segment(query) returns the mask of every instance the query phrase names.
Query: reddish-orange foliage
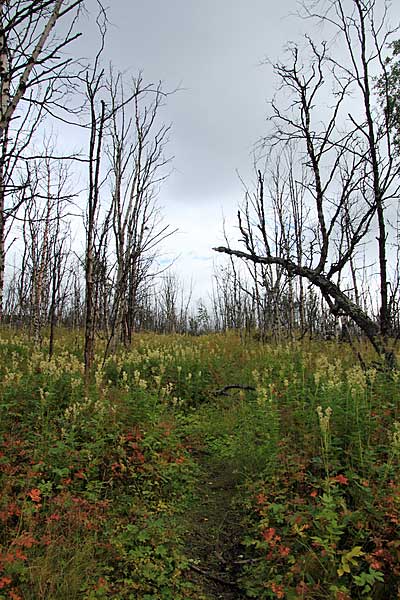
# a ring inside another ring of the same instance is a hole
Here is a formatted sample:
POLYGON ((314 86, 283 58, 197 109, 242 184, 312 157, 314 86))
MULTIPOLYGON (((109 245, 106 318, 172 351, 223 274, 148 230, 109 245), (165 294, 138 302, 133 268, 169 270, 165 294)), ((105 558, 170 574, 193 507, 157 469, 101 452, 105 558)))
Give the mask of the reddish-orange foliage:
POLYGON ((30 497, 33 502, 38 503, 41 501, 41 492, 39 489, 35 488, 33 488, 29 493, 28 491, 28 496, 30 497))

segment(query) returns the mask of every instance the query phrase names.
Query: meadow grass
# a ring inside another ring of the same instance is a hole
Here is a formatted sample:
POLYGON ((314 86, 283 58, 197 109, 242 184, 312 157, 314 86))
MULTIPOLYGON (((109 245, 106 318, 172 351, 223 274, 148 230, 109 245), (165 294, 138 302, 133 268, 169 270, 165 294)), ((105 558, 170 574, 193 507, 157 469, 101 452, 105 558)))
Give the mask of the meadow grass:
POLYGON ((108 598, 146 600, 209 599, 215 597, 208 582, 217 561, 204 566, 197 562, 193 535, 207 477, 229 482, 205 504, 209 515, 202 515, 202 536, 208 537, 212 555, 212 530, 227 511, 235 515, 234 542, 225 558, 236 584, 236 598, 338 599, 394 599, 399 597, 400 558, 399 526, 400 494, 400 423, 399 372, 381 372, 363 348, 368 370, 361 369, 350 346, 333 342, 296 342, 264 345, 250 338, 244 342, 236 334, 197 336, 138 334, 131 346, 104 360, 102 342, 98 341, 98 353, 92 385, 84 387, 81 336, 73 332, 58 333, 54 356, 48 361, 46 341, 37 349, 25 335, 5 329, 0 338, 0 599, 50 599, 58 600, 108 598), (224 385, 242 384, 255 390, 233 390, 226 397, 216 394, 224 385), (220 502, 216 501, 216 494, 225 494, 220 502))

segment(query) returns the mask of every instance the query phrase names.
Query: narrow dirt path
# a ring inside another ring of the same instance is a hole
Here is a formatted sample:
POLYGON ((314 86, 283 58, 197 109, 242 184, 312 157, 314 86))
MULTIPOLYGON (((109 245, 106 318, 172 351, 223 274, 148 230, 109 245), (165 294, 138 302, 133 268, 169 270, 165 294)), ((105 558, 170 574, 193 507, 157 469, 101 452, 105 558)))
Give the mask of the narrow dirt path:
POLYGON ((238 600, 247 597, 241 594, 237 581, 240 570, 239 565, 241 550, 240 541, 243 535, 243 531, 241 527, 241 516, 235 502, 239 480, 238 474, 227 464, 203 452, 199 454, 198 459, 202 472, 197 485, 197 501, 191 511, 187 515, 187 536, 186 553, 193 562, 191 578, 203 588, 204 592, 210 599, 229 600, 238 600))

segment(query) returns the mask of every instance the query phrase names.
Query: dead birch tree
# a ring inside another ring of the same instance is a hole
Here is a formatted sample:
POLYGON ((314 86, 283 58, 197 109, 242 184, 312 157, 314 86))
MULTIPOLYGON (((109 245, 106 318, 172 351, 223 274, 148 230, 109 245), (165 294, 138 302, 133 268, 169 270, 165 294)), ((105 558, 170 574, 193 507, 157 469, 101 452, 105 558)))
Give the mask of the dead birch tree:
POLYGON ((21 290, 20 299, 21 307, 25 307, 25 318, 29 323, 29 327, 36 344, 41 344, 42 340, 41 332, 43 325, 47 323, 51 305, 51 298, 56 301, 61 282, 54 288, 55 274, 61 269, 59 251, 60 247, 65 245, 66 239, 69 229, 65 221, 68 215, 68 209, 72 194, 69 189, 69 174, 67 164, 47 158, 30 162, 29 185, 24 188, 23 214, 16 218, 18 225, 22 222, 24 249, 20 263, 20 272, 21 290))
POLYGON ((112 229, 115 243, 116 261, 113 302, 111 313, 111 331, 109 345, 113 346, 120 341, 126 344, 130 344, 140 308, 140 290, 143 285, 149 285, 152 278, 157 271, 154 267, 157 250, 163 241, 173 233, 172 229, 163 222, 157 202, 157 196, 160 185, 167 175, 166 168, 169 162, 164 153, 171 127, 159 122, 161 106, 166 94, 162 90, 161 85, 146 85, 140 73, 130 87, 124 87, 121 76, 111 77, 110 90, 112 116, 109 151, 112 180, 112 229))

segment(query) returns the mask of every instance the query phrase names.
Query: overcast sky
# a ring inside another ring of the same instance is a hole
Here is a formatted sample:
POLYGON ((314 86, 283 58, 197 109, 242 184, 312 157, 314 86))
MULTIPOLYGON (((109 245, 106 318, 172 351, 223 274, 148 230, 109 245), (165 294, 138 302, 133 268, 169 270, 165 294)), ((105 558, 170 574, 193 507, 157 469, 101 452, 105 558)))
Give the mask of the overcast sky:
MULTIPOLYGON (((297 9, 294 0, 143 0, 110 0, 108 14, 111 24, 108 29, 105 56, 119 70, 127 70, 135 74, 141 68, 146 81, 163 80, 166 89, 182 88, 169 98, 164 112, 165 120, 173 123, 169 153, 174 156, 172 174, 161 190, 159 199, 166 219, 179 232, 168 245, 170 255, 181 255, 174 269, 187 281, 193 274, 196 294, 206 294, 209 287, 213 261, 218 258, 210 248, 222 242, 222 214, 231 225, 243 192, 236 170, 248 181, 252 178, 252 150, 254 143, 267 131, 268 100, 272 97, 275 84, 270 67, 262 64, 267 57, 274 60, 282 55, 282 49, 289 40, 299 40, 306 29, 313 26, 289 15, 297 9)), ((92 36, 86 34, 82 43, 90 45, 94 48, 92 36)))

